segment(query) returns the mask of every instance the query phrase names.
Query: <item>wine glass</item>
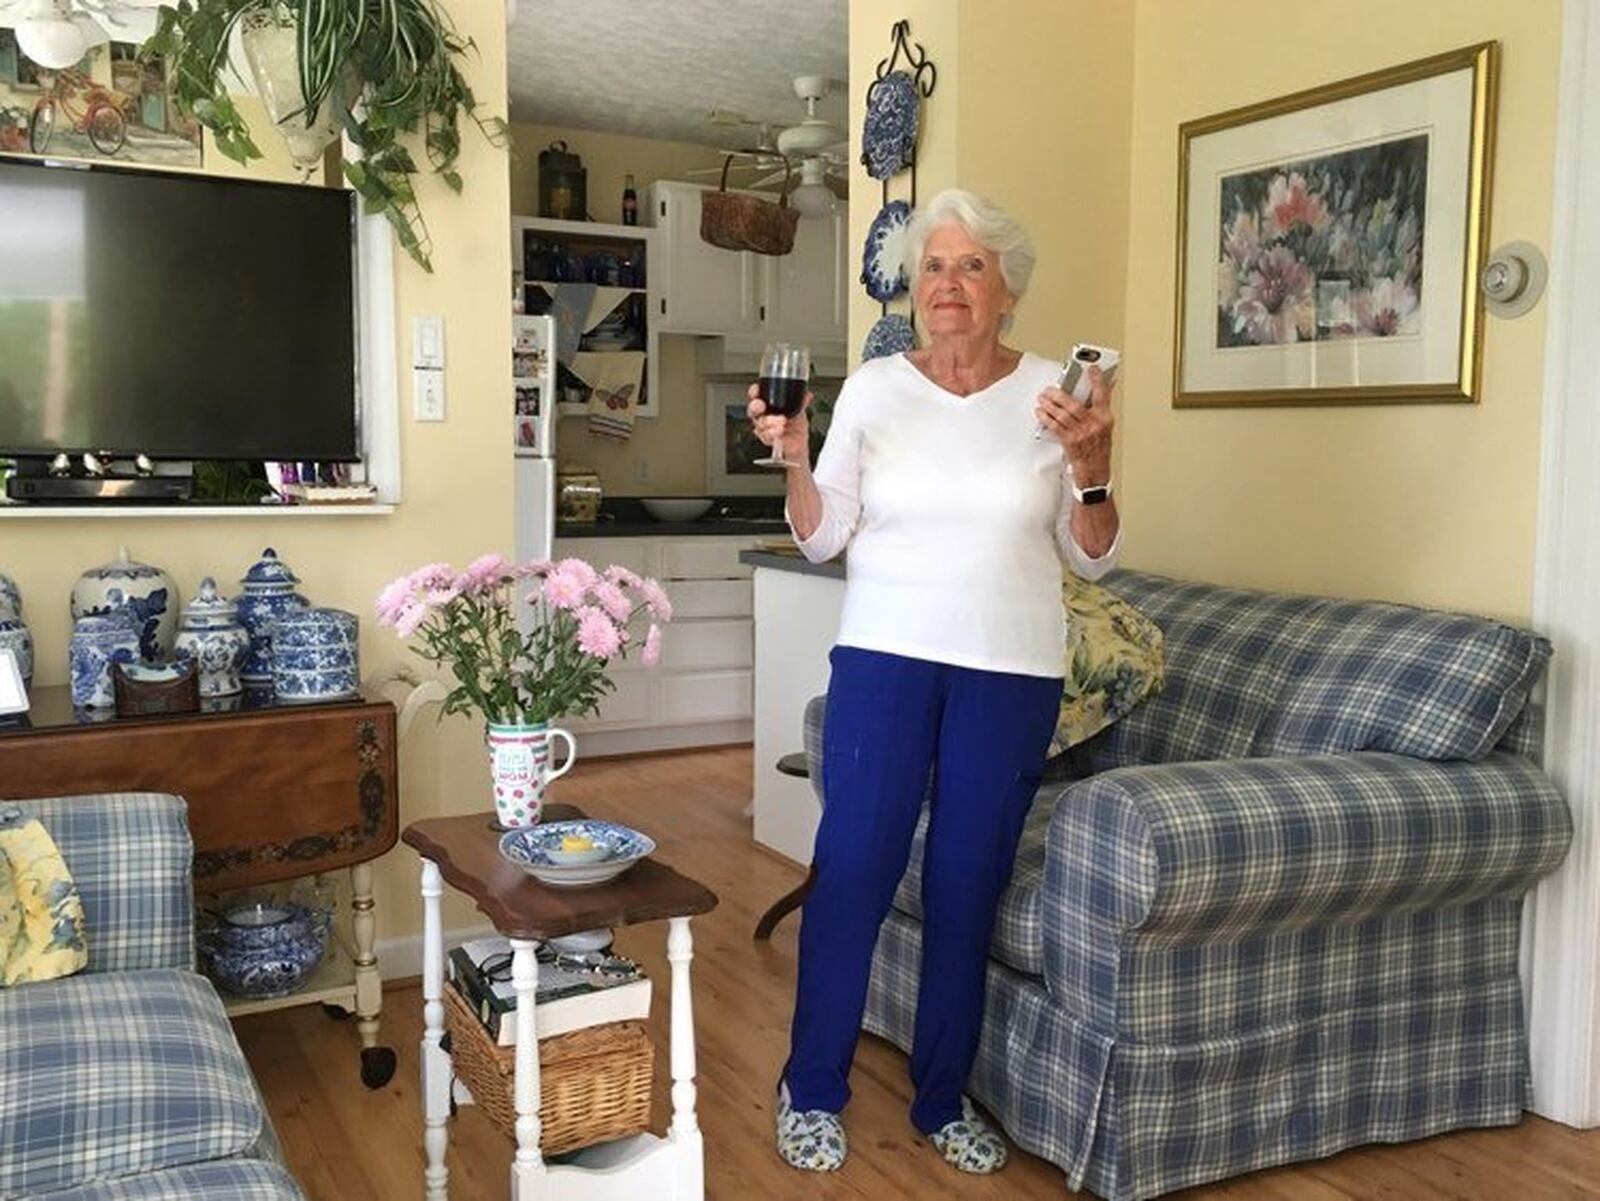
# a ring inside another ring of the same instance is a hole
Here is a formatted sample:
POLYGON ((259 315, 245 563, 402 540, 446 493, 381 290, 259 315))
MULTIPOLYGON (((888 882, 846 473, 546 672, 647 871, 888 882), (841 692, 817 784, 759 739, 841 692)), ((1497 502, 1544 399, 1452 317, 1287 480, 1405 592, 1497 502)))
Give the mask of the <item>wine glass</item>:
MULTIPOLYGON (((758 394, 765 404, 767 414, 793 418, 803 410, 810 372, 810 353, 807 346, 784 343, 768 343, 763 351, 758 384, 758 394)), ((753 460, 756 464, 786 468, 795 465, 783 457, 781 439, 772 445, 770 457, 753 460)))

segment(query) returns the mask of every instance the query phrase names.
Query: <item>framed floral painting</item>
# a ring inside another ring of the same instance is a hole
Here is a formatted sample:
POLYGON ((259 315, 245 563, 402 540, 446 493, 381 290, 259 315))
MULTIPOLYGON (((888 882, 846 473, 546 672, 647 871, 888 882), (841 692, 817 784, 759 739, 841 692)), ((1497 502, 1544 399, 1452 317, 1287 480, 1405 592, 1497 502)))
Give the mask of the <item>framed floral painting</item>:
POLYGON ((1176 407, 1477 401, 1484 313, 1477 285, 1485 258, 1498 44, 1486 43, 1183 124, 1180 139, 1174 403, 1176 407))

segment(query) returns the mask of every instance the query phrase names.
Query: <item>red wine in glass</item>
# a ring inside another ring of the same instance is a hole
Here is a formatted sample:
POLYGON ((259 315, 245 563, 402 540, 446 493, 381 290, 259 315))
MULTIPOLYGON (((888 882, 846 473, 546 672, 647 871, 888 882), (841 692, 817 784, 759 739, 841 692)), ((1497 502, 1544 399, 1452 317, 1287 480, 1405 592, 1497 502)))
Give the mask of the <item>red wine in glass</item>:
MULTIPOLYGON (((770 416, 796 417, 803 410, 810 372, 809 347, 784 343, 769 343, 763 353, 758 382, 758 394, 770 416)), ((783 457, 781 442, 773 444, 771 456, 753 461, 761 465, 784 467, 793 466, 783 457)))

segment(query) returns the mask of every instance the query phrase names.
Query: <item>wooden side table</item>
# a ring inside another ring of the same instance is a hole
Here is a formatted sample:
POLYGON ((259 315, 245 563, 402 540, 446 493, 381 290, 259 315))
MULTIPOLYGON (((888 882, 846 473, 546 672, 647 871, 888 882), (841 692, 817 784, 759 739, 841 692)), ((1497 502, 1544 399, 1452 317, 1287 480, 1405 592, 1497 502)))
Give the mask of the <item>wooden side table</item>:
MULTIPOLYGON (((718 899, 710 890, 651 857, 612 883, 578 890, 544 887, 500 856, 492 814, 418 820, 405 828, 401 839, 421 854, 421 890, 424 906, 424 1035, 421 1048, 426 1200, 447 1201, 446 1152, 453 1068, 444 1047, 444 949, 440 899, 443 881, 467 894, 511 945, 518 1014, 514 1067, 516 1150, 510 1185, 511 1201, 704 1201, 704 1145, 695 1112, 695 1054, 690 977, 692 946, 689 918, 714 909, 718 899), (672 1123, 665 1138, 646 1133, 582 1152, 570 1164, 546 1165, 540 1153, 539 1067, 533 1010, 537 977, 535 943, 584 930, 666 919, 671 969, 671 1027, 672 1123)), ((572 805, 549 805, 545 820, 566 820, 584 816, 572 805)))

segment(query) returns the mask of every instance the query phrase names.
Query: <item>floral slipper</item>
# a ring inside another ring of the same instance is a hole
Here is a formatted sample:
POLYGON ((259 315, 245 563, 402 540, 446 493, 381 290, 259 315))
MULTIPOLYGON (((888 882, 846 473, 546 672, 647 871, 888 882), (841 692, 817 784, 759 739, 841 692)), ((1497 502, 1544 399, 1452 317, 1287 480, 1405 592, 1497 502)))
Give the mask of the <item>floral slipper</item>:
POLYGON ((776 1112, 776 1146, 781 1157, 794 1168, 815 1172, 835 1171, 842 1167, 847 1153, 847 1143, 840 1115, 823 1110, 795 1111, 791 1106, 788 1085, 780 1084, 776 1112))
POLYGON ((1007 1158, 1006 1146, 999 1132, 977 1113, 970 1100, 964 1095, 961 1100, 962 1117, 948 1123, 929 1136, 931 1142, 948 1163, 962 1171, 975 1174, 990 1174, 998 1171, 1005 1165, 1007 1158))

